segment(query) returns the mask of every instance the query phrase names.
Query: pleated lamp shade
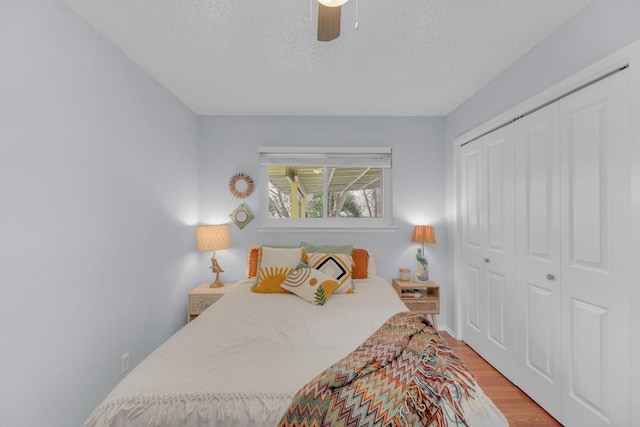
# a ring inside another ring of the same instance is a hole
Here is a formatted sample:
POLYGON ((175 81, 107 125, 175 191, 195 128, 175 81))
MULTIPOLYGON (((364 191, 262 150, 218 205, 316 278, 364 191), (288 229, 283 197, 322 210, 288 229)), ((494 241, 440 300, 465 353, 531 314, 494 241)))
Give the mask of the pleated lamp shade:
POLYGON ((425 244, 436 244, 436 239, 434 227, 429 225, 416 225, 414 228, 412 238, 412 242, 415 242, 425 244))

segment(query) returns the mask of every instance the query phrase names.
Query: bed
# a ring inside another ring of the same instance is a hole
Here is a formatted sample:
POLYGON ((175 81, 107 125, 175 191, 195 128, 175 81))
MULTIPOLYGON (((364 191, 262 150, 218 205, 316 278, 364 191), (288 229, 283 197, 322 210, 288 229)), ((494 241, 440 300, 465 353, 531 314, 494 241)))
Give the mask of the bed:
MULTIPOLYGON (((179 331, 144 360, 116 386, 85 422, 85 427, 150 426, 270 427, 276 426, 297 393, 302 387, 333 363, 348 355, 393 315, 407 310, 389 283, 379 276, 354 281, 355 292, 350 294, 334 294, 324 306, 315 306, 292 294, 259 294, 249 291, 257 279, 246 279, 237 283, 224 297, 179 331)), ((472 426, 499 426, 507 424, 502 414, 479 389, 475 400, 463 404, 467 423, 472 426)))

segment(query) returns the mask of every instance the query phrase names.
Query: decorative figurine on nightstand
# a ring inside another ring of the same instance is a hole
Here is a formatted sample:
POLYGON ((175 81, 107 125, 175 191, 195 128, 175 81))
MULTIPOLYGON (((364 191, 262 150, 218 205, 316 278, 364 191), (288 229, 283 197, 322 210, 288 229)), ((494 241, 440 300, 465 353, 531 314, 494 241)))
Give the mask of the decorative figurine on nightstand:
POLYGON ((436 244, 435 233, 433 226, 427 225, 416 225, 414 228, 412 238, 412 242, 422 243, 422 248, 418 248, 416 258, 419 264, 416 272, 415 279, 418 282, 424 283, 429 281, 428 268, 428 263, 424 253, 424 244, 436 244))
POLYGON ((418 248, 416 258, 418 260, 419 266, 416 275, 415 280, 419 282, 424 283, 429 280, 428 273, 428 263, 426 259, 423 254, 422 249, 418 248))

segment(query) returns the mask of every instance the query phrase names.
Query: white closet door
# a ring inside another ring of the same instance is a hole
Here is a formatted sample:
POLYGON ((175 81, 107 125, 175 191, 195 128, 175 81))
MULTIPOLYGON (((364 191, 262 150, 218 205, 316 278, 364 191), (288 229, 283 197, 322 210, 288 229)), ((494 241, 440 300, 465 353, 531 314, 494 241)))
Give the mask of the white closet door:
POLYGON ((484 351, 485 335, 487 327, 486 287, 483 280, 484 262, 483 250, 484 244, 484 184, 483 180, 484 162, 484 156, 482 139, 467 144, 461 148, 460 203, 461 234, 462 284, 462 331, 464 341, 482 355, 484 351))
POLYGON ((514 339, 515 326, 514 285, 514 169, 513 126, 509 125, 464 146, 461 151, 461 239, 462 243, 463 339, 473 348, 507 377, 513 379, 515 346, 514 339))
POLYGON ((485 358, 505 376, 513 382, 515 367, 515 304, 514 247, 514 133, 514 125, 508 125, 485 136, 483 143, 484 147, 485 187, 486 200, 484 213, 485 221, 484 278, 486 289, 486 311, 487 321, 485 358))
POLYGON ((515 129, 516 175, 516 292, 516 364, 515 383, 550 414, 561 420, 561 394, 562 380, 561 357, 561 336, 560 225, 560 153, 559 104, 555 103, 516 121, 515 129))
POLYGON ((562 268, 560 277, 562 284, 563 372, 563 423, 568 426, 629 426, 630 356, 629 337, 630 263, 638 256, 629 252, 630 199, 629 126, 628 72, 621 72, 615 75, 561 100, 561 160, 563 167, 561 176, 562 268))

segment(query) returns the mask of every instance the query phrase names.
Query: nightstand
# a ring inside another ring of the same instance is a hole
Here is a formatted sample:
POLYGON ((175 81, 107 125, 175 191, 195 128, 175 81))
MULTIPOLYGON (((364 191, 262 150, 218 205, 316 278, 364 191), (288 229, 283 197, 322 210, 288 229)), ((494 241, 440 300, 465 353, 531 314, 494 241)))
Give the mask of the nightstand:
POLYGON ((189 292, 188 297, 188 322, 195 318, 211 305, 220 299, 232 286, 233 282, 225 283, 225 286, 217 288, 210 288, 210 282, 204 282, 189 292))
POLYGON ((438 328, 437 319, 436 315, 440 312, 440 300, 439 285, 432 281, 424 283, 418 282, 412 280, 408 281, 402 281, 396 278, 392 282, 394 288, 406 306, 413 312, 423 313, 431 315, 432 322, 437 332, 438 328))

